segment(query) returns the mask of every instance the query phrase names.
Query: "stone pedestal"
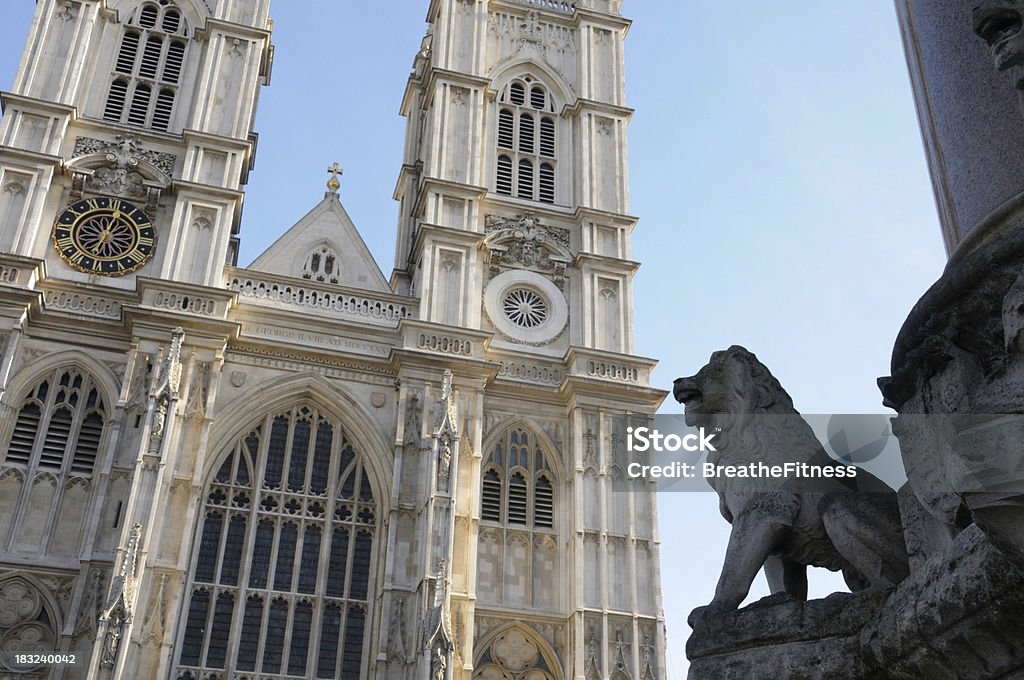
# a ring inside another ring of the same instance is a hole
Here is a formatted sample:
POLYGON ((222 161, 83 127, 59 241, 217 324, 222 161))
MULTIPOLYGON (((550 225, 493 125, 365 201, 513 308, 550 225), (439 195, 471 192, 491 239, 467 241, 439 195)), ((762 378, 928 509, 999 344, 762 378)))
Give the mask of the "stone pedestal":
POLYGON ((971 526, 891 593, 836 594, 819 601, 773 603, 771 597, 738 611, 711 619, 698 609, 691 618, 695 630, 686 647, 691 663, 689 680, 747 680, 751 678, 781 680, 949 680, 1010 679, 1024 677, 1024 573, 997 550, 979 528, 971 526))
POLYGON ((690 618, 695 630, 687 644, 687 655, 691 662, 689 680, 736 680, 754 678, 805 680, 835 678, 868 679, 859 652, 859 637, 863 628, 876 618, 886 599, 886 594, 855 594, 838 593, 822 600, 774 603, 772 596, 736 612, 713 618, 702 617, 699 610, 690 618))

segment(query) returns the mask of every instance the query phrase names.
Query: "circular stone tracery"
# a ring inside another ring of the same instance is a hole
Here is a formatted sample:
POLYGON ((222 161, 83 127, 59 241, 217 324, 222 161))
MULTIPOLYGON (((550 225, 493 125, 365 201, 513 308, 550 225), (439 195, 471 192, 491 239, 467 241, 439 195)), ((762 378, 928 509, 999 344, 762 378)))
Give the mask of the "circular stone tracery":
POLYGON ((112 216, 100 215, 92 217, 81 223, 79 230, 78 239, 83 249, 100 259, 115 259, 123 256, 132 250, 135 246, 136 235, 129 225, 112 216))
POLYGON ((515 325, 525 328, 536 328, 540 326, 547 320, 549 313, 548 304, 540 294, 530 288, 516 288, 511 290, 505 295, 502 305, 505 316, 515 325))
POLYGON ((556 340, 568 324, 568 306, 565 293, 547 278, 535 272, 515 269, 503 272, 491 279, 484 292, 484 306, 487 316, 501 336, 513 342, 542 346, 556 340))

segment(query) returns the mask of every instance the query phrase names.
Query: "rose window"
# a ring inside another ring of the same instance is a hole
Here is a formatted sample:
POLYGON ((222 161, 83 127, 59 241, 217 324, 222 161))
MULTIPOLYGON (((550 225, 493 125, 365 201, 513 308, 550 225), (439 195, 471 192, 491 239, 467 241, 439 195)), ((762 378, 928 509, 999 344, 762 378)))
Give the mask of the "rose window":
POLYGON ((502 303, 502 307, 505 315, 513 324, 525 328, 537 328, 547 320, 549 313, 549 307, 544 298, 534 290, 526 288, 515 288, 507 293, 502 303))

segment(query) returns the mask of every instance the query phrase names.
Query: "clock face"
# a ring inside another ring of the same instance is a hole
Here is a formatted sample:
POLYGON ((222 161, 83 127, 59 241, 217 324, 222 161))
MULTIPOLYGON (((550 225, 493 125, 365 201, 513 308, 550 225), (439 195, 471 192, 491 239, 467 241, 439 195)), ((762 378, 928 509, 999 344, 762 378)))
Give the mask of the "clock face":
POLYGON ((137 270, 152 257, 155 247, 155 228, 142 210, 123 200, 111 197, 99 197, 80 201, 71 205, 60 214, 54 225, 52 239, 57 252, 71 266, 80 271, 108 276, 121 276, 137 270))

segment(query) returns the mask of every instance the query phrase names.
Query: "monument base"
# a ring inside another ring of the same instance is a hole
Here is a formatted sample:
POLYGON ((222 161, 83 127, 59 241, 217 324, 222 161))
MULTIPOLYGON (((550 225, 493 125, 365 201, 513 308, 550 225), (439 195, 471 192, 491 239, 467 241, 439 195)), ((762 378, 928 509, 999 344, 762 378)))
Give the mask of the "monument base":
POLYGON ((952 544, 890 592, 840 593, 809 602, 779 601, 770 597, 735 612, 723 614, 697 609, 691 618, 694 631, 687 645, 691 680, 748 680, 755 677, 782 680, 1016 680, 1024 678, 1024 572, 998 551, 975 525, 958 535, 952 544))

